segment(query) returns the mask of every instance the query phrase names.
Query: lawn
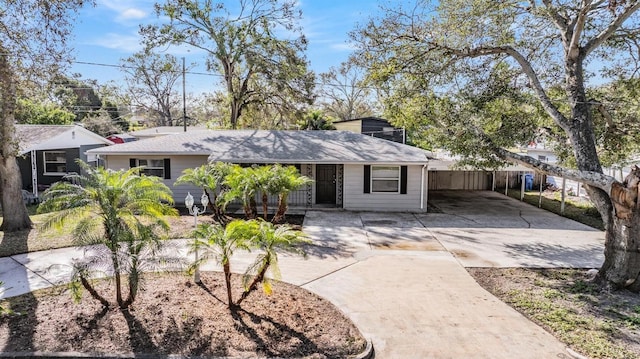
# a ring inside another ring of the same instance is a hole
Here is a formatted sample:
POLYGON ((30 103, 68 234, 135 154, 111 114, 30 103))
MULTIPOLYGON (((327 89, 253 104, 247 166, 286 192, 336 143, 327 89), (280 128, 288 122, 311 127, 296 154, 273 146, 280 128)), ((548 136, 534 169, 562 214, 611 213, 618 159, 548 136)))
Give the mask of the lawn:
MULTIPOLYGON (((69 225, 62 229, 43 231, 40 226, 46 219, 47 214, 35 214, 37 206, 28 206, 30 216, 34 224, 33 229, 12 233, 6 233, 0 230, 0 257, 3 257, 30 252, 69 247, 77 245, 71 232, 73 225, 69 225)), ((170 227, 169 238, 184 238, 189 237, 193 227, 193 217, 189 215, 184 214, 174 217, 167 217, 170 227)), ((212 222, 211 217, 206 215, 198 217, 199 223, 212 222)))

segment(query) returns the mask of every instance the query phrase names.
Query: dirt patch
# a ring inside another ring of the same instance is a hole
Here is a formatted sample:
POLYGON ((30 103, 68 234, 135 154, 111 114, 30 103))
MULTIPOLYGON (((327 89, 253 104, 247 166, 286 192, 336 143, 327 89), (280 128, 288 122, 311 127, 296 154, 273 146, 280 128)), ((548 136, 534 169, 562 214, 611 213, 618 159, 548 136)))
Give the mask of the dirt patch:
MULTIPOLYGON (((114 354, 123 353, 174 354, 246 357, 266 356, 271 357, 341 358, 364 351, 365 340, 355 326, 331 303, 301 288, 276 281, 271 297, 256 291, 242 304, 242 308, 232 312, 227 308, 223 276, 215 271, 201 274, 205 288, 193 284, 190 279, 182 275, 149 275, 142 291, 130 310, 111 309, 104 312, 99 303, 86 295, 80 304, 73 303, 68 290, 60 287, 36 292, 2 301, 19 315, 4 315, 0 320, 0 348, 1 352, 26 351, 71 351, 114 354)), ((110 281, 103 280, 98 283, 99 292, 107 294, 114 293, 110 281)), ((240 279, 237 275, 233 281, 239 286, 240 279)), ((242 289, 238 288, 233 295, 239 296, 242 289)))
POLYGON ((540 325, 574 350, 590 358, 618 358, 623 359, 640 358, 640 295, 626 291, 604 291, 591 282, 592 274, 583 269, 537 269, 515 268, 468 268, 469 272, 481 286, 506 303, 510 305, 533 321, 540 325))

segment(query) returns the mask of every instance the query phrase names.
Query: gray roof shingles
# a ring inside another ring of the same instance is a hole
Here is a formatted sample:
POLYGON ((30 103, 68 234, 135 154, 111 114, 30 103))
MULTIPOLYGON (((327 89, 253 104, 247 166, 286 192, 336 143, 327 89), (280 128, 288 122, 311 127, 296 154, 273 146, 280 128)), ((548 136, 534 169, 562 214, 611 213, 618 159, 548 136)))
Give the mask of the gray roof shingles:
POLYGON ((16 130, 16 135, 20 145, 20 151, 23 152, 36 146, 37 145, 73 129, 74 125, 25 125, 21 124, 15 126, 16 130))
POLYGON ((112 155, 208 155, 210 161, 221 161, 239 163, 377 163, 404 163, 425 164, 432 155, 426 151, 415 147, 347 131, 274 131, 252 130, 227 130, 221 131, 208 130, 175 134, 89 150, 89 153, 112 155))

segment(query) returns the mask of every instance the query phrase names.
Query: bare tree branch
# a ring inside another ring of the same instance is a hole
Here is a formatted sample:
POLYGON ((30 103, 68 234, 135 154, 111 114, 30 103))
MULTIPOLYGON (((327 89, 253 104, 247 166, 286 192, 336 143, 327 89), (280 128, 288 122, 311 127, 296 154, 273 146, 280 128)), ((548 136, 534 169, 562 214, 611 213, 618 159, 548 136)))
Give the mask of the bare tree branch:
POLYGON ((586 45, 583 48, 584 56, 586 56, 595 49, 610 38, 621 26, 628 18, 640 8, 640 2, 636 1, 632 5, 627 8, 620 14, 601 32, 595 37, 588 41, 586 45))

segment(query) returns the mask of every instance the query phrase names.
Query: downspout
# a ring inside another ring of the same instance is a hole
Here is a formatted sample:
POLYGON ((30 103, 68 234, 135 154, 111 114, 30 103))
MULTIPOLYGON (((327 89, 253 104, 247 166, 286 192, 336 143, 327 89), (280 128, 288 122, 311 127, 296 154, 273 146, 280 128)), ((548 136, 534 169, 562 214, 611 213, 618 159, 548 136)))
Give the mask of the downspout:
MULTIPOLYGON (((421 170, 421 194, 420 198, 421 202, 420 204, 420 208, 423 212, 425 209, 425 197, 428 202, 428 189, 429 188, 425 189, 425 171, 428 167, 428 163, 424 164, 421 170)), ((427 174, 428 176, 428 171, 427 174)))
POLYGON ((38 186, 37 165, 37 160, 36 151, 32 150, 30 154, 31 156, 31 165, 32 187, 32 192, 35 197, 39 196, 38 195, 38 186))

